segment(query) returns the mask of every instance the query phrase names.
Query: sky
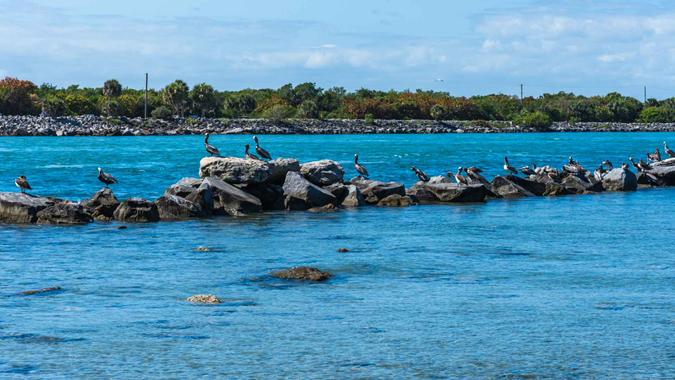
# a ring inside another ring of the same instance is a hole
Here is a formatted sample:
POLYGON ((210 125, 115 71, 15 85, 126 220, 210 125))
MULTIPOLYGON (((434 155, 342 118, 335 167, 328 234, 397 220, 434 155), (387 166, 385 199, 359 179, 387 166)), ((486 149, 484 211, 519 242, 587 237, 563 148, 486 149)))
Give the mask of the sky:
POLYGON ((362 87, 386 90, 421 89, 442 91, 465 96, 493 93, 518 94, 523 83, 526 96, 562 91, 593 95, 616 91, 642 99, 643 86, 647 86, 648 96, 660 99, 675 96, 675 1, 507 0, 461 1, 449 0, 208 0, 176 1, 144 0, 0 0, 0 77, 9 76, 30 80, 39 84, 99 86, 107 79, 116 78, 126 87, 143 88, 145 72, 149 73, 152 88, 159 88, 178 78, 192 85, 205 81, 220 90, 251 88, 276 88, 286 83, 313 82, 323 88, 342 86, 352 91, 362 87))

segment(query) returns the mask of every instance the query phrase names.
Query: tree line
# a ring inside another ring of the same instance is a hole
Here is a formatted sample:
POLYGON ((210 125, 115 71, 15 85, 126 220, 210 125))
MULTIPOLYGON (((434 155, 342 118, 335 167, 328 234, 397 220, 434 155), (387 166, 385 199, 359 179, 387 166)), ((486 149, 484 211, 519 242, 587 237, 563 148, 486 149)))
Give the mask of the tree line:
MULTIPOLYGON (((160 90, 150 89, 147 94, 148 116, 161 119, 190 116, 228 118, 266 118, 278 120, 293 118, 322 119, 410 119, 512 121, 524 126, 545 127, 556 121, 581 122, 675 122, 675 98, 661 100, 649 99, 645 102, 613 92, 606 95, 589 97, 563 92, 521 99, 515 96, 497 94, 467 97, 452 96, 446 92, 428 91, 382 91, 362 89, 350 92, 341 87, 322 89, 313 83, 287 84, 277 89, 246 89, 238 91, 219 91, 204 82, 190 88, 183 80, 176 80, 160 90)), ((0 115, 46 115, 54 117, 89 114, 116 117, 144 117, 145 91, 124 87, 116 79, 105 81, 100 88, 82 88, 76 85, 61 88, 48 84, 36 85, 30 81, 7 77, 0 81, 0 115)))

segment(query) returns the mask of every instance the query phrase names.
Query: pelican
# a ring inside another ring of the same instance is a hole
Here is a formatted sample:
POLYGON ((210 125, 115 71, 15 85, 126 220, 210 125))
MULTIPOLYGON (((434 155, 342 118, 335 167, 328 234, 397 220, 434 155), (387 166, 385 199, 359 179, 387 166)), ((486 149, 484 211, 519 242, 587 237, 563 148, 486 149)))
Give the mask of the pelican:
POLYGON ((266 159, 271 160, 272 158, 268 151, 267 151, 261 147, 260 147, 258 138, 254 134, 253 139, 256 145, 256 151, 262 158, 266 159))
POLYGON ((464 171, 468 173, 466 174, 479 174, 483 172, 483 170, 477 167, 473 166, 472 167, 464 168, 464 171))
POLYGON ((21 193, 24 193, 26 189, 27 190, 33 190, 27 181, 26 177, 22 175, 18 177, 15 181, 15 185, 20 189, 21 193))
POLYGON ((675 158, 675 152, 668 148, 666 141, 663 142, 664 147, 664 151, 669 157, 674 158, 675 158))
POLYGON ((535 171, 528 166, 523 166, 525 167, 519 168, 520 172, 527 176, 531 175, 535 175, 536 173, 535 171))
POLYGON ((104 183, 106 188, 110 185, 115 183, 116 185, 117 181, 111 174, 105 173, 101 167, 98 167, 98 180, 104 183))
POLYGON ((596 181, 600 182, 603 180, 604 174, 604 169, 602 163, 598 168, 594 170, 593 175, 596 181))
POLYGON ((646 162, 642 159, 639 160, 638 165, 642 170, 643 171, 651 170, 652 168, 652 166, 648 163, 646 162))
POLYGON ((463 185, 468 185, 468 183, 467 179, 463 176, 461 174, 464 169, 463 167, 458 167, 457 173, 453 175, 457 183, 460 187, 463 185))
POLYGON ((651 161, 656 162, 661 161, 661 156, 660 152, 658 148, 655 149, 657 150, 653 153, 647 152, 647 157, 649 161, 651 161))
POLYGON ((614 169, 613 164, 608 160, 606 160, 602 162, 603 167, 606 166, 607 166, 609 172, 610 171, 614 169))
POLYGON ((466 173, 468 178, 467 179, 472 183, 486 183, 487 181, 480 173, 484 172, 479 168, 475 167, 470 167, 468 168, 464 168, 464 172, 466 173))
POLYGON ((632 165, 638 170, 636 171, 642 171, 642 168, 638 165, 633 158, 634 157, 629 157, 629 160, 632 165))
POLYGON ((575 165, 573 166, 579 165, 577 161, 574 160, 572 156, 569 156, 568 163, 571 165, 575 165))
POLYGON ((430 179, 428 175, 421 170, 413 166, 411 169, 416 175, 420 181, 424 182, 428 182, 430 179))
POLYGON ((260 158, 254 154, 250 153, 249 152, 250 146, 251 145, 247 144, 245 146, 245 159, 260 160, 260 158))
POLYGON ((358 154, 357 152, 354 156, 354 165, 356 170, 360 175, 361 177, 368 178, 369 175, 367 170, 363 165, 359 164, 358 160, 359 158, 358 154))
POLYGON ((204 142, 206 151, 211 155, 214 156, 219 156, 220 154, 219 150, 214 146, 209 144, 208 140, 210 135, 211 134, 207 133, 205 135, 205 140, 204 142))
POLYGON ((627 164, 626 163, 622 163, 621 168, 624 171, 629 171, 629 168, 627 164))
POLYGON ((504 170, 513 174, 516 175, 518 174, 518 171, 512 166, 510 164, 507 157, 504 157, 504 164, 503 166, 504 170))

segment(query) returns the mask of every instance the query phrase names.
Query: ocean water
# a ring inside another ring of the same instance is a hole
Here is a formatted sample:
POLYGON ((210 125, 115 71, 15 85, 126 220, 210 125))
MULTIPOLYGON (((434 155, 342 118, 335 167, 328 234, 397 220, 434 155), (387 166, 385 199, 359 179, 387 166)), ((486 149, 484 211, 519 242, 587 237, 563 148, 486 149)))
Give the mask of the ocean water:
MULTIPOLYGON (((119 231, 117 223, 97 223, 82 227, 0 226, 0 378, 471 378, 675 378, 675 189, 663 188, 627 193, 491 201, 485 204, 417 206, 403 209, 365 208, 322 214, 299 212, 140 225, 119 231), (268 272, 296 265, 310 265, 332 272, 335 277, 324 284, 304 284, 270 279, 268 272), (211 292, 226 302, 215 307, 186 304, 186 296, 211 292), (61 292, 23 297, 19 291, 61 285, 61 292), (211 247, 211 252, 195 252, 197 246, 211 247)), ((414 183, 413 164, 434 176, 467 164, 483 167, 489 176, 500 174, 502 156, 508 155, 517 167, 533 162, 560 166, 570 154, 589 168, 608 158, 617 166, 631 155, 639 157, 669 139, 675 147, 675 133, 549 133, 514 135, 421 135, 261 136, 261 144, 275 156, 296 157, 302 161, 329 158, 342 162, 350 178, 355 174, 350 160, 356 150, 374 178, 414 183)), ((14 191, 13 178, 24 173, 37 194, 83 199, 97 191, 96 166, 101 166, 120 179, 114 190, 118 197, 141 196, 154 199, 181 177, 196 176, 203 149, 200 136, 144 137, 0 138, 0 191, 14 191)), ((212 142, 226 155, 241 155, 250 136, 212 136, 212 142)))

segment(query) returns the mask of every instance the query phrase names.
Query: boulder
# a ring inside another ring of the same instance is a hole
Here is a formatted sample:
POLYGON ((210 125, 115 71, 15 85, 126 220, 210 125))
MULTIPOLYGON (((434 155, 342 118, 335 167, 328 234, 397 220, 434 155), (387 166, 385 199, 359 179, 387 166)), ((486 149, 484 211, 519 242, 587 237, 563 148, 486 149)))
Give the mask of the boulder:
POLYGON ((653 165, 652 169, 647 171, 646 173, 655 178, 659 186, 675 186, 675 166, 663 165, 653 165))
POLYGON ((620 168, 616 168, 607 173, 603 178, 602 183, 604 190, 609 191, 633 191, 637 190, 637 177, 632 171, 628 170, 624 170, 620 168))
POLYGON ((567 195, 571 193, 563 186, 564 185, 558 183, 551 180, 550 182, 546 183, 545 192, 541 195, 548 196, 556 196, 567 195))
POLYGON ((283 186, 284 200, 284 205, 287 210, 305 210, 316 207, 321 207, 330 204, 336 204, 336 197, 331 193, 310 182, 297 172, 288 172, 283 186))
POLYGON ((431 203, 444 202, 461 203, 484 202, 490 192, 484 185, 480 184, 458 186, 460 185, 449 183, 437 183, 433 184, 429 183, 419 182, 407 190, 407 194, 413 196, 421 203, 431 203))
POLYGON ((214 295, 208 294, 201 294, 197 295, 194 295, 187 298, 186 301, 191 303, 200 304, 220 304, 221 300, 214 295))
POLYGON ((344 174, 344 170, 340 164, 335 161, 329 160, 322 160, 305 163, 300 166, 300 171, 303 176, 312 183, 318 186, 327 186, 335 183, 342 182, 344 174))
POLYGON ((392 194, 380 200, 377 204, 378 206, 393 207, 407 207, 416 203, 410 196, 402 196, 399 194, 392 194))
POLYGON ((316 268, 300 266, 284 270, 276 271, 271 273, 272 276, 277 278, 284 279, 289 279, 303 281, 309 281, 318 282, 328 280, 333 276, 330 273, 322 271, 316 268))
MULTIPOLYGON (((188 216, 184 213, 189 210, 195 211, 193 206, 182 201, 174 199, 170 196, 176 196, 184 199, 199 207, 198 216, 205 217, 211 215, 213 208, 213 194, 209 185, 203 185, 203 179, 191 178, 183 178, 165 190, 164 196, 161 203, 165 213, 166 219, 180 219, 188 217, 196 217, 198 215, 188 216), (174 208, 174 211, 178 211, 175 207, 182 209, 175 218, 170 216, 173 214, 169 208, 174 208), (183 218, 178 216, 183 214, 183 218)), ((160 209, 160 216, 163 214, 160 209)))
POLYGON ((366 204, 365 199, 363 195, 359 189, 354 185, 346 185, 348 191, 347 194, 341 202, 341 206, 346 207, 358 207, 362 206, 366 204))
POLYGON ((514 183, 528 191, 536 196, 541 196, 545 190, 546 185, 539 182, 524 178, 513 175, 507 175, 506 178, 510 181, 514 183))
POLYGON ((445 176, 432 176, 427 183, 430 184, 449 183, 453 183, 451 179, 449 177, 445 176))
POLYGON ((497 176, 492 180, 491 185, 492 189, 490 190, 499 196, 506 198, 513 198, 535 196, 535 194, 528 190, 524 188, 515 182, 510 179, 514 176, 497 176))
POLYGON ((50 287, 38 289, 27 290, 20 293, 22 295, 36 295, 41 294, 59 292, 63 289, 59 286, 53 286, 55 287, 50 287))
POLYGON ((214 177, 231 184, 257 184, 267 182, 271 176, 270 168, 268 164, 262 161, 256 160, 249 160, 233 157, 204 157, 200 162, 200 177, 214 177))
POLYGON ((349 190, 347 186, 341 183, 335 183, 333 184, 328 186, 322 187, 326 190, 330 192, 336 197, 336 200, 337 204, 341 204, 349 193, 349 190))
POLYGON ((204 217, 209 215, 205 212, 200 205, 180 196, 170 194, 166 194, 155 200, 159 214, 161 220, 175 220, 204 217))
POLYGON ((64 201, 56 203, 43 209, 37 213, 37 224, 71 225, 86 224, 92 222, 93 218, 81 204, 64 201))
POLYGON ((283 210, 284 208, 283 190, 282 186, 275 184, 251 184, 240 187, 245 192, 252 195, 260 200, 262 204, 262 209, 266 211, 271 210, 283 210))
POLYGON ((119 221, 140 223, 149 222, 156 222, 160 220, 159 212, 156 204, 147 200, 140 198, 130 198, 121 203, 114 213, 114 218, 119 221))
POLYGON ((120 203, 110 188, 103 188, 98 191, 89 199, 82 202, 82 204, 88 211, 95 220, 108 221, 113 219, 113 215, 120 203))
POLYGON ((257 213, 262 211, 262 203, 260 199, 232 185, 214 177, 209 177, 203 180, 201 187, 209 187, 213 197, 213 213, 220 215, 243 216, 248 214, 257 213))
POLYGON ((37 222, 38 216, 38 212, 56 203, 54 199, 33 196, 28 194, 15 192, 0 192, 0 223, 25 224, 33 223, 37 222))
POLYGON ((602 192, 603 190, 602 185, 599 181, 594 183, 585 177, 580 177, 576 175, 567 175, 561 182, 561 184, 569 194, 582 194, 592 192, 602 192))
POLYGON ((367 203, 372 204, 376 204, 381 200, 391 195, 396 194, 403 196, 407 195, 406 194, 404 185, 394 182, 383 182, 356 177, 350 182, 359 189, 363 195, 367 203))
POLYGON ((185 177, 180 180, 165 190, 165 194, 176 195, 180 197, 186 198, 199 188, 202 183, 203 179, 191 178, 185 177))
POLYGON ((282 185, 285 180, 286 175, 289 171, 293 171, 297 172, 300 171, 300 164, 297 159, 287 158, 278 158, 273 160, 272 160, 267 163, 270 169, 270 175, 269 182, 275 184, 282 185))

